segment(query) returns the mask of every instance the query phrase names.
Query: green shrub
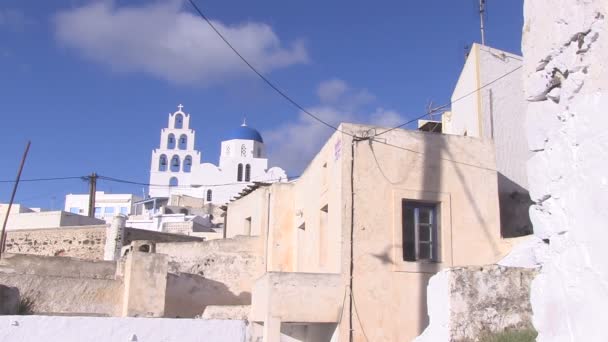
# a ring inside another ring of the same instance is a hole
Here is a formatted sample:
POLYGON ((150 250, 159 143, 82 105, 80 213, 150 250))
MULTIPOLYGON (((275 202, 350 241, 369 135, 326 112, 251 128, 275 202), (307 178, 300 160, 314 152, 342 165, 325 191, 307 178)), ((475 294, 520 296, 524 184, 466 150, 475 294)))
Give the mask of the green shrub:
POLYGON ((532 329, 526 329, 524 330, 511 330, 505 331, 498 333, 488 334, 481 337, 480 342, 534 342, 537 336, 537 332, 532 329))
POLYGON ((31 315, 35 312, 33 310, 34 302, 30 298, 26 297, 22 297, 19 304, 18 315, 31 315))

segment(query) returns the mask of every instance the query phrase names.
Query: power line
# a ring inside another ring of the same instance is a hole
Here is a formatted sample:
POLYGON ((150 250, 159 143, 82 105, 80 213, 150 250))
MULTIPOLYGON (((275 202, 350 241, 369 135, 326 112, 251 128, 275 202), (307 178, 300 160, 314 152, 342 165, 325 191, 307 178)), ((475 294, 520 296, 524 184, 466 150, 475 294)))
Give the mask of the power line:
MULTIPOLYGON (((438 107, 434 108, 433 111, 434 112, 444 109, 465 98, 480 91, 481 90, 493 84, 515 72, 523 67, 521 65, 491 81, 476 89, 450 102, 438 107)), ((423 118, 431 113, 425 113, 425 114, 399 125, 376 134, 378 136, 389 132, 407 125, 413 122, 423 118)))
MULTIPOLYGON (((31 182, 48 181, 65 180, 76 179, 80 179, 86 181, 88 176, 75 176, 71 177, 61 177, 45 178, 27 179, 23 179, 19 181, 21 182, 31 182)), ((16 181, 12 180, 0 180, 0 183, 13 183, 16 181)))
POLYGON ((233 185, 245 185, 248 183, 255 183, 278 182, 284 180, 291 180, 299 178, 299 176, 295 176, 284 178, 280 178, 265 180, 252 180, 248 182, 235 182, 219 184, 197 184, 194 186, 187 185, 177 186, 173 186, 166 184, 154 184, 134 181, 99 175, 97 179, 103 180, 120 183, 138 185, 142 186, 157 187, 182 188, 210 187, 226 186, 233 185))
POLYGON ((275 85, 252 65, 247 59, 243 57, 225 37, 219 31, 211 21, 198 7, 193 0, 189 0, 190 3, 198 13, 202 19, 204 19, 211 28, 224 42, 253 72, 275 91, 294 106, 317 121, 335 130, 348 135, 353 136, 351 133, 345 132, 340 130, 335 126, 325 121, 316 115, 308 111, 275 85))
MULTIPOLYGON (((245 58, 234 47, 219 31, 207 16, 203 14, 203 13, 193 0, 189 0, 189 2, 198 13, 200 16, 223 41, 252 71, 281 96, 297 108, 317 121, 335 130, 353 137, 353 134, 340 130, 335 126, 326 122, 303 107, 276 86, 267 78, 261 73, 245 58)), ((520 66, 471 92, 464 95, 442 106, 433 109, 433 112, 446 108, 459 101, 481 90, 505 77, 522 68, 522 66, 520 66)), ((381 135, 396 129, 401 128, 432 113, 425 113, 425 114, 394 127, 386 130, 377 135, 381 135)))
MULTIPOLYGON (((477 165, 464 162, 457 161, 452 159, 440 157, 437 158, 437 159, 446 161, 457 164, 460 164, 481 169, 495 172, 498 170, 491 168, 489 168, 477 165)), ((370 140, 373 142, 371 143, 376 142, 385 145, 400 149, 406 151, 413 153, 424 155, 427 152, 423 152, 392 144, 378 140, 370 140)), ((372 154, 374 154, 374 158, 376 158, 373 148, 372 149, 372 154)), ((377 164, 378 168, 380 168, 380 164, 377 164)), ((382 172, 383 174, 384 176, 384 172, 382 172)))

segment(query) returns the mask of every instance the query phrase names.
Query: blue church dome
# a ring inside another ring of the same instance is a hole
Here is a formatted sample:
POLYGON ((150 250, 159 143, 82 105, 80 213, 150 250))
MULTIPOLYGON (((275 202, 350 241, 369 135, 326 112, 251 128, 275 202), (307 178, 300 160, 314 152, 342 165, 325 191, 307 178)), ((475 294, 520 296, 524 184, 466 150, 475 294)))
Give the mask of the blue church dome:
POLYGON ((261 134, 257 130, 247 126, 244 122, 241 126, 234 130, 228 135, 226 140, 240 139, 241 140, 250 140, 257 141, 263 144, 263 140, 261 134))

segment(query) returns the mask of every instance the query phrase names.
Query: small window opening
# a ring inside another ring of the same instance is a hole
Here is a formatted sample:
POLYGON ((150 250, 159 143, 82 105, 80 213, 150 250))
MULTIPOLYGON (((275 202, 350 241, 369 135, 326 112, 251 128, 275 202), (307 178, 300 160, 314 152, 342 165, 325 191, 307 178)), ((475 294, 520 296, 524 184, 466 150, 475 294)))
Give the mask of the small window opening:
POLYGON ((243 164, 238 164, 237 169, 237 181, 240 182, 243 180, 243 164))
POLYGON ((175 125, 174 125, 176 129, 180 129, 183 128, 183 116, 181 114, 177 114, 175 117, 175 125))
POLYGON ((171 163, 171 171, 174 172, 179 172, 180 170, 180 160, 178 156, 176 155, 175 154, 172 158, 171 163))
POLYGON ((245 167, 245 181, 248 182, 250 181, 251 169, 250 163, 249 165, 248 163, 245 167))
POLYGON ((159 161, 159 171, 166 171, 167 169, 167 158, 164 154, 160 156, 159 161))
POLYGON ((437 204, 433 204, 409 201, 404 200, 402 203, 403 259, 406 261, 425 261, 438 262, 440 257, 439 252, 439 232, 437 218, 437 204))
POLYGON ((244 235, 248 235, 247 236, 251 235, 251 227, 252 219, 251 217, 247 217, 245 220, 244 235))
POLYGON ((168 140, 167 147, 169 149, 175 149, 175 136, 173 134, 169 134, 168 136, 168 140))
POLYGON ((186 150, 187 148, 187 136, 184 134, 180 136, 178 147, 181 150, 186 150))
POLYGON ((184 158, 183 168, 183 172, 187 173, 191 172, 192 160, 191 156, 186 156, 185 160, 184 158))
POLYGON ((206 200, 209 202, 213 201, 212 200, 212 190, 208 189, 206 193, 206 200))

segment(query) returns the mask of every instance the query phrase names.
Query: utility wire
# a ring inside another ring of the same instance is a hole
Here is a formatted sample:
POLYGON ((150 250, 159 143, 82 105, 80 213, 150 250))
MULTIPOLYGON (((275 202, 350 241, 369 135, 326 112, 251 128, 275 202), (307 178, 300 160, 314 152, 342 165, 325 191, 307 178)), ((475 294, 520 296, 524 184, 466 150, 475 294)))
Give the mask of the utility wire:
MULTIPOLYGON (((236 55, 259 77, 270 87, 289 102, 297 108, 317 121, 335 130, 353 137, 353 134, 340 130, 335 126, 323 120, 316 115, 308 111, 276 86, 260 72, 245 58, 234 47, 219 31, 211 21, 200 9, 193 0, 189 0, 189 2, 199 15, 236 55)), ((442 106, 433 109, 433 112, 446 108, 459 101, 481 90, 505 77, 522 68, 522 66, 520 66, 482 86, 477 89, 458 98, 442 106)), ((379 133, 378 135, 384 134, 396 129, 400 128, 425 117, 432 113, 425 113, 425 114, 394 127, 379 133)))
MULTIPOLYGON (((99 180, 129 184, 146 186, 159 187, 168 187, 177 188, 181 187, 186 188, 192 188, 192 186, 173 186, 140 182, 105 176, 100 175, 96 178, 99 180)), ((20 182, 32 182, 51 181, 55 181, 77 179, 87 181, 91 176, 73 176, 71 177, 59 177, 47 178, 25 179, 20 180, 20 182)), ((205 187, 211 187, 233 185, 252 183, 257 183, 274 182, 283 180, 286 178, 276 178, 278 179, 262 180, 256 180, 254 179, 248 182, 237 182, 218 184, 202 184, 196 186, 205 187)), ((301 176, 287 176, 287 180, 293 180, 298 178, 301 176)), ((14 180, 0 180, 0 183, 14 183, 14 180)))
MULTIPOLYGON (((194 188, 194 186, 172 186, 165 184, 154 184, 134 181, 116 178, 99 175, 97 179, 104 180, 114 182, 137 185, 154 187, 187 188, 194 188)), ((248 182, 235 182, 219 184, 196 184, 196 187, 212 187, 234 185, 240 185, 259 182, 259 183, 274 182, 285 180, 285 178, 276 178, 278 179, 262 180, 252 180, 248 182)), ((291 179, 288 175, 287 180, 291 180, 299 178, 299 176, 295 176, 291 177, 291 179)))
MULTIPOLYGON (((524 66, 519 66, 491 81, 472 91, 450 102, 438 107, 434 108, 432 112, 435 112, 449 107, 455 103, 462 100, 467 97, 478 92, 515 72, 524 66)), ((378 136, 389 132, 407 125, 424 117, 431 113, 425 113, 425 114, 399 125, 376 134, 378 136)))
MULTIPOLYGON (((87 180, 87 176, 74 176, 72 177, 61 177, 47 178, 27 179, 23 179, 19 181, 21 182, 29 182, 50 181, 63 180, 76 179, 87 180)), ((13 183, 16 181, 14 180, 0 180, 0 183, 13 183)))
POLYGON ((294 106, 312 118, 328 127, 345 134, 352 136, 355 136, 350 133, 342 131, 335 126, 325 121, 316 115, 308 111, 275 85, 266 77, 260 72, 245 58, 238 51, 222 34, 200 9, 193 0, 189 0, 190 3, 200 16, 210 27, 224 42, 253 72, 275 91, 294 106))
MULTIPOLYGON (((462 162, 447 158, 440 157, 436 159, 447 161, 456 164, 460 164, 481 169, 495 172, 498 170, 494 169, 485 167, 477 165, 464 162, 462 162)), ((378 143, 396 148, 406 151, 414 153, 423 155, 427 153, 425 152, 419 151, 400 146, 392 144, 378 140, 372 140, 372 143, 378 143)), ((372 147, 372 154, 374 154, 374 158, 376 158, 374 151, 372 147)), ((380 168, 379 163, 378 166, 380 168)))

